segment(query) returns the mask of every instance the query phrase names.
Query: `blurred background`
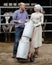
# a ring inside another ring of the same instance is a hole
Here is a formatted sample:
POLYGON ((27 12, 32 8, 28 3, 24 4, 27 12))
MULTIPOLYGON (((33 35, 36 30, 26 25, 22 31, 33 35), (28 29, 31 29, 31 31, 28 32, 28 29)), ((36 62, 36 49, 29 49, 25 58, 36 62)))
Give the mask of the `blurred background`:
POLYGON ((29 15, 29 19, 30 18, 31 13, 35 12, 33 10, 33 6, 37 3, 42 5, 44 9, 44 13, 45 11, 44 16, 45 20, 44 18, 43 32, 42 31, 43 35, 43 39, 42 37, 43 42, 52 42, 52 0, 0 0, 0 42, 14 42, 15 33, 15 29, 12 22, 12 16, 13 12, 19 8, 20 7, 18 7, 20 2, 22 2, 26 3, 26 9, 29 15))

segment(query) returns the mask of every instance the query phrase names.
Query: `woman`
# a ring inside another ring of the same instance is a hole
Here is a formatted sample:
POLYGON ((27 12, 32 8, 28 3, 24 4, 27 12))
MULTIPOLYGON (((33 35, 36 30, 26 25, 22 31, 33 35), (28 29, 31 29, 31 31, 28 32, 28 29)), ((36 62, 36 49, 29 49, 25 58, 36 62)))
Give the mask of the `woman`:
POLYGON ((36 12, 32 13, 31 18, 32 22, 34 22, 34 27, 32 39, 32 45, 33 43, 35 57, 39 56, 38 55, 38 50, 40 49, 38 48, 42 46, 42 26, 41 26, 43 23, 44 17, 43 13, 43 9, 41 5, 37 4, 34 6, 34 11, 36 12))

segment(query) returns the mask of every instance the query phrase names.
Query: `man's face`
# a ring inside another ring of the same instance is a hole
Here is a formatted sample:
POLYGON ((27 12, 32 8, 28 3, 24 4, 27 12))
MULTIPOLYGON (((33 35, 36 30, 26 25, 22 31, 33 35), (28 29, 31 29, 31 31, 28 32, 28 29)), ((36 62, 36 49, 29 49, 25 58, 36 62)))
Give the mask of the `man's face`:
POLYGON ((24 11, 25 9, 25 4, 22 3, 20 6, 20 9, 24 11))

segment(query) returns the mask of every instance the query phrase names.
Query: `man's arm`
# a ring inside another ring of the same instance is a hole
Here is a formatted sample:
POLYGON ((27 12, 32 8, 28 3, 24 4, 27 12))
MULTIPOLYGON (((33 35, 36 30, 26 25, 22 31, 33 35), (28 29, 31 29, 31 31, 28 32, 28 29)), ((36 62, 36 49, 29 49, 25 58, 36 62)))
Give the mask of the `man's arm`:
POLYGON ((13 17, 13 23, 17 23, 18 24, 17 16, 17 12, 16 10, 13 14, 12 19, 13 17))
POLYGON ((14 19, 12 20, 16 20, 17 16, 16 14, 17 14, 16 10, 13 14, 12 18, 14 19))

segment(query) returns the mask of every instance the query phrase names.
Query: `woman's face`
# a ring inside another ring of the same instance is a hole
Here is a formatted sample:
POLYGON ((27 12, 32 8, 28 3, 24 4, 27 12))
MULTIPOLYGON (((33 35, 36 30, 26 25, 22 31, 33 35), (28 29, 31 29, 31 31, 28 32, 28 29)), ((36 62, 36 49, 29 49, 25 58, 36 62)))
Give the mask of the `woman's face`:
POLYGON ((34 9, 35 12, 39 11, 35 6, 34 9))

